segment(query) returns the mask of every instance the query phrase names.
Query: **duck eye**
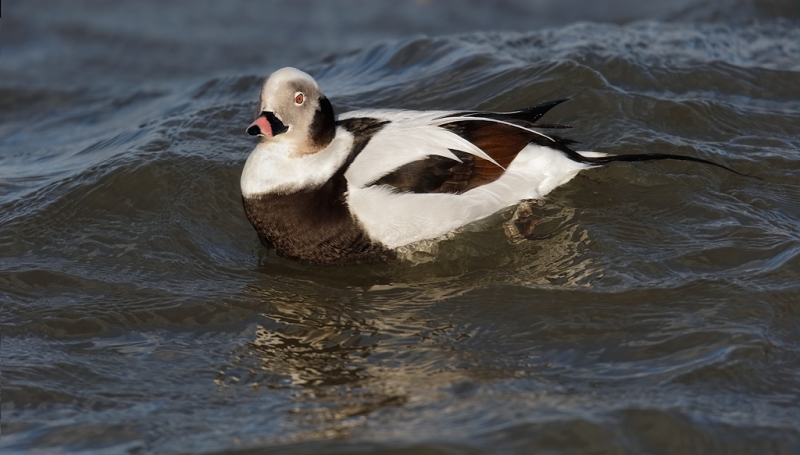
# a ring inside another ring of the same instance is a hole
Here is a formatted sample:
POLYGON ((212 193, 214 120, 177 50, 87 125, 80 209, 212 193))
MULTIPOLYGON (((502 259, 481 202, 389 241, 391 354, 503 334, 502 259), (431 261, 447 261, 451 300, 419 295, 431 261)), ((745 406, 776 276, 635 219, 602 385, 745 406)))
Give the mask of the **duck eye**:
POLYGON ((295 96, 294 102, 298 105, 302 105, 304 101, 304 95, 302 92, 298 92, 295 96))

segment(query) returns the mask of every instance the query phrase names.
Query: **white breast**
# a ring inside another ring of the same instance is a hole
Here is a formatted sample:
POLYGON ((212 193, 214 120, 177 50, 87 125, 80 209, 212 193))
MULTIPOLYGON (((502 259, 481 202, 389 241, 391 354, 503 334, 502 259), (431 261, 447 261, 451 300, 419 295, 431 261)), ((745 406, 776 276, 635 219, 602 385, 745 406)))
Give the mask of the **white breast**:
POLYGON ((342 165, 351 150, 353 139, 351 134, 339 128, 335 137, 329 146, 320 152, 309 154, 299 154, 294 143, 276 138, 258 144, 246 161, 241 177, 240 184, 243 196, 248 197, 269 193, 289 193, 306 188, 315 188, 327 182, 342 165))

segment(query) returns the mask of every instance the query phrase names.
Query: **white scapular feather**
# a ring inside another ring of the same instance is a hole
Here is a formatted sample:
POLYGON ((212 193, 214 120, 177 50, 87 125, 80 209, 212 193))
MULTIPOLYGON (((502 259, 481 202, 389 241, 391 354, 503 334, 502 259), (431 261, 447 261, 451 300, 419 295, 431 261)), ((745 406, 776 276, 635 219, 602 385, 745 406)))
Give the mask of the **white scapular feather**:
POLYGON ((445 117, 447 118, 438 119, 432 124, 438 125, 442 125, 459 121, 469 120, 470 121, 482 121, 503 124, 527 131, 545 138, 555 143, 553 139, 546 135, 529 128, 514 123, 496 119, 481 117, 445 117))
POLYGON ((461 162, 449 149, 466 152, 487 160, 502 168, 499 164, 482 150, 470 142, 454 133, 430 123, 436 118, 448 112, 434 111, 419 112, 395 110, 374 110, 372 111, 357 111, 357 115, 343 114, 340 119, 356 117, 367 117, 389 122, 372 137, 368 144, 351 165, 346 174, 349 183, 358 186, 364 186, 406 164, 432 156, 442 156, 461 162))

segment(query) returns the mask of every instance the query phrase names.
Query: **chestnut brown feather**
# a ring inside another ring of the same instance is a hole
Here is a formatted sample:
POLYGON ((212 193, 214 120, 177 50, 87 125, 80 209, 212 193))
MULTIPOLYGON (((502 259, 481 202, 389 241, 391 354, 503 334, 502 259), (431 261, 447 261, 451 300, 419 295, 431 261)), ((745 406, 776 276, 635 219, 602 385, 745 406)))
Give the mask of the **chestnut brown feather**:
POLYGON ((508 125, 482 120, 462 120, 440 126, 464 138, 482 150, 498 164, 472 154, 457 150, 450 150, 459 160, 435 155, 403 165, 367 185, 386 185, 399 192, 424 193, 449 193, 460 194, 483 185, 493 182, 500 178, 522 149, 532 142, 542 139, 555 144, 561 138, 555 138, 554 142, 532 132, 508 125))

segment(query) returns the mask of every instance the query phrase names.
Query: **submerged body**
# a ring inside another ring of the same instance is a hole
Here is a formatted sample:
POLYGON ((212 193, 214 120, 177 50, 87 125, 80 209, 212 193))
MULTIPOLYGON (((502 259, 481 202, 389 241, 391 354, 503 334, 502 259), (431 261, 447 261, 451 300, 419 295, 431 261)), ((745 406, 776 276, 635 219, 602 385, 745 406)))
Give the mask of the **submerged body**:
POLYGON ((566 100, 550 102, 515 112, 360 110, 334 117, 332 107, 311 76, 291 67, 274 72, 265 82, 261 94, 260 114, 246 132, 263 138, 247 160, 240 180, 245 212, 261 238, 286 257, 322 264, 356 263, 391 259, 396 248, 424 239, 435 238, 526 199, 539 199, 583 170, 610 162, 669 158, 705 162, 696 158, 665 155, 606 156, 591 152, 575 152, 568 147, 572 141, 538 131, 569 126, 536 123, 548 110, 566 100))

